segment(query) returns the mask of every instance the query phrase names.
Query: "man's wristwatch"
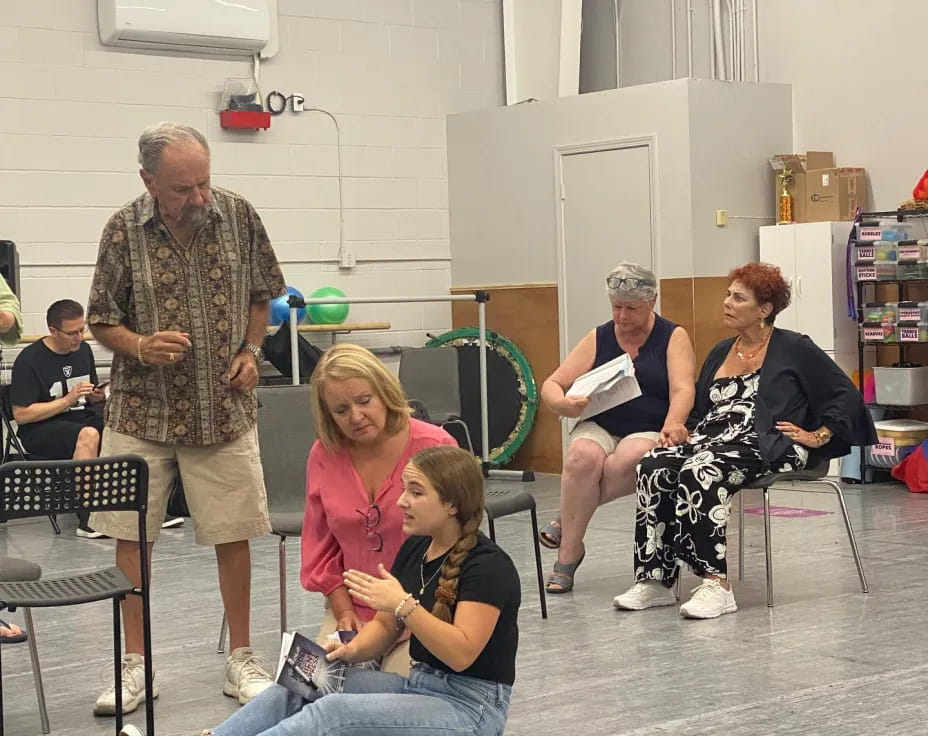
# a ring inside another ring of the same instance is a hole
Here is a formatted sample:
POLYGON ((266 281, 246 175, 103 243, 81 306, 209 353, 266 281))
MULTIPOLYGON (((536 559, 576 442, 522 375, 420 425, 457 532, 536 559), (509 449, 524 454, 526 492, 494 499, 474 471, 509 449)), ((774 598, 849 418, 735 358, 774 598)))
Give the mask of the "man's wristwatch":
POLYGON ((825 426, 823 426, 811 434, 816 437, 818 441, 818 446, 820 447, 826 444, 833 437, 833 432, 825 426))
POLYGON ((250 352, 254 355, 258 363, 261 363, 265 357, 263 349, 260 346, 250 343, 245 342, 242 346, 241 350, 250 352))

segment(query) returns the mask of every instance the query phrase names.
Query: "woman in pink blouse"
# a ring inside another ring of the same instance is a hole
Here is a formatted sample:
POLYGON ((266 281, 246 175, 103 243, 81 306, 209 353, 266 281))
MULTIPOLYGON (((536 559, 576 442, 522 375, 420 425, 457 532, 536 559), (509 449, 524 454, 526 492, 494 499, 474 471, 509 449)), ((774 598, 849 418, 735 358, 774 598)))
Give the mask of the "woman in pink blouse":
MULTIPOLYGON (((310 452, 307 467, 307 496, 302 537, 301 583, 305 589, 326 595, 326 610, 319 636, 320 642, 336 630, 359 630, 377 612, 350 598, 342 574, 348 568, 376 575, 378 562, 389 567, 405 538, 402 532, 403 514, 396 504, 402 490, 401 473, 411 457, 424 448, 440 444, 457 446, 455 440, 439 427, 411 418, 403 390, 397 379, 372 352, 356 345, 340 344, 328 349, 317 365, 311 379, 311 398, 317 439, 310 452)), ((405 639, 381 661, 383 669, 406 675, 409 671, 408 643, 405 639)))

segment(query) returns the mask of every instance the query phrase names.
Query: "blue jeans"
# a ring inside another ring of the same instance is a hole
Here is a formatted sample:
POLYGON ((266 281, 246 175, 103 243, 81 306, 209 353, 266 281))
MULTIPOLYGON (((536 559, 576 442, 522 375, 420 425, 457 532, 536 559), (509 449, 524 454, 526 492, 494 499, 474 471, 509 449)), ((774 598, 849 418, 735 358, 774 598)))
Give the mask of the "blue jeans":
POLYGON ((511 686, 461 675, 445 673, 423 664, 414 664, 408 679, 393 673, 354 669, 347 671, 343 692, 307 701, 278 685, 274 684, 211 732, 216 736, 304 736, 329 734, 343 736, 392 736, 438 734, 473 734, 477 736, 501 736, 504 730, 511 694, 511 686))

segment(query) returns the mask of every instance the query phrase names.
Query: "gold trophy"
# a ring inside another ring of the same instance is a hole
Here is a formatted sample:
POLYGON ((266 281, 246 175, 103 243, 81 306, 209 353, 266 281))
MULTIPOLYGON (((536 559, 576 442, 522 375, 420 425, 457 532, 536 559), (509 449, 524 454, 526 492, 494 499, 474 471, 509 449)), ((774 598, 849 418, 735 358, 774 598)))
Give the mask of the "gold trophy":
POLYGON ((778 209, 777 224, 788 224, 793 222, 793 199, 788 190, 788 186, 793 180, 791 169, 784 169, 777 175, 778 195, 778 209))

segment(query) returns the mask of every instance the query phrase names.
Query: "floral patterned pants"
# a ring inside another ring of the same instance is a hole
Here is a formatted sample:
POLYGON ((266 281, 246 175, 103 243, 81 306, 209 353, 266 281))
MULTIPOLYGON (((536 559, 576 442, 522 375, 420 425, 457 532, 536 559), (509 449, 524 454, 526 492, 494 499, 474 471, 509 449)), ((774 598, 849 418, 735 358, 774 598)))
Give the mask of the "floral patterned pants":
POLYGON ((634 564, 636 581, 657 580, 669 588, 674 585, 678 572, 678 560, 687 564, 697 576, 706 574, 727 577, 726 550, 726 528, 730 515, 730 502, 739 488, 760 475, 763 461, 757 449, 747 444, 724 445, 700 449, 686 444, 668 448, 656 448, 643 457, 637 469, 637 501, 634 564))

